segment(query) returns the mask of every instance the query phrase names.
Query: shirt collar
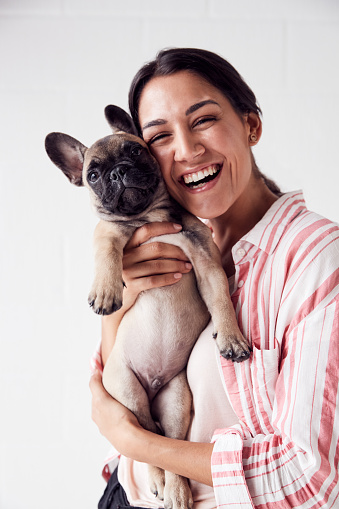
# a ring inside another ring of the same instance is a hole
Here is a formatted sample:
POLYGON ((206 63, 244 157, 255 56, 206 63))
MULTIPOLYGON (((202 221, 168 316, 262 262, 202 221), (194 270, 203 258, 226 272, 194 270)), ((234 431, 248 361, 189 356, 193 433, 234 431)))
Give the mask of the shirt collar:
POLYGON ((302 191, 296 191, 283 194, 279 199, 275 201, 260 221, 234 246, 232 250, 234 254, 245 247, 247 253, 250 246, 255 246, 268 254, 272 254, 277 246, 287 226, 302 212, 306 210, 306 206, 302 191))

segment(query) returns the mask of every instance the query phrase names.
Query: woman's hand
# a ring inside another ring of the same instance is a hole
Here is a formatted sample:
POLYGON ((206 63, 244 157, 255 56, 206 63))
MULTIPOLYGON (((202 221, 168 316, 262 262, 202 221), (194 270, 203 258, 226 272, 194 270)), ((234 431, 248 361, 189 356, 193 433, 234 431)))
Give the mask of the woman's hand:
POLYGON ((95 371, 91 378, 89 383, 92 396, 92 419, 98 427, 101 434, 121 453, 124 448, 124 443, 128 440, 127 436, 129 431, 136 427, 140 427, 137 419, 134 414, 116 400, 110 396, 103 386, 102 381, 102 376, 99 371, 95 371))
POLYGON ((158 241, 144 244, 152 238, 160 235, 177 233, 181 230, 181 226, 168 222, 158 222, 156 223, 149 223, 137 229, 126 246, 124 251, 123 264, 123 277, 126 287, 124 294, 124 307, 133 305, 138 295, 143 291, 153 288, 170 285, 174 284, 179 281, 183 274, 189 272, 192 267, 187 257, 179 247, 158 241))

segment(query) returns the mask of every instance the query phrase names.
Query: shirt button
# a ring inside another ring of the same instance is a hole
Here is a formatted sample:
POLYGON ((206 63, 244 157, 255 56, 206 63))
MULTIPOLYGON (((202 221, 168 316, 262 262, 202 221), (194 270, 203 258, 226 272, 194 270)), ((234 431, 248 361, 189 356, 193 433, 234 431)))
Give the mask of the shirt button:
POLYGON ((238 283, 238 288, 239 288, 243 287, 244 283, 243 279, 242 281, 241 279, 238 283))
POLYGON ((245 256, 246 252, 243 248, 240 248, 237 250, 237 254, 239 258, 241 258, 245 256))

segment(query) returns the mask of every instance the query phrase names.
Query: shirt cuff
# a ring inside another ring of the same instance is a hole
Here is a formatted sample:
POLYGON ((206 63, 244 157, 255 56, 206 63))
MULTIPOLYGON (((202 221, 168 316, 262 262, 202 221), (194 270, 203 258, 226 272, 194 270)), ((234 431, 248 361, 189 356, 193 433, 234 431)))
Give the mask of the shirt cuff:
POLYGON ((235 426, 224 430, 216 430, 212 440, 214 444, 211 460, 211 467, 213 484, 215 496, 218 507, 235 507, 243 509, 253 509, 254 505, 248 490, 245 478, 242 461, 243 439, 243 434, 240 427, 235 426))

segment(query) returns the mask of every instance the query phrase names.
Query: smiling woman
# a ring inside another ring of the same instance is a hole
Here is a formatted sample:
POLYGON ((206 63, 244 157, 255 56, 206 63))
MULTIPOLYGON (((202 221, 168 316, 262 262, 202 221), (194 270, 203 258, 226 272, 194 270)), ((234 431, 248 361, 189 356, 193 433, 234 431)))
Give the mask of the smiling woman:
POLYGON ((261 121, 255 113, 248 113, 241 115, 234 111, 228 99, 217 89, 200 77, 188 71, 181 71, 172 75, 153 78, 144 88, 140 96, 139 118, 141 123, 143 137, 159 163, 167 186, 172 196, 183 206, 196 216, 210 219, 224 214, 243 194, 247 186, 253 195, 260 189, 269 195, 269 190, 254 175, 252 171, 253 160, 248 140, 250 135, 254 134, 258 142, 261 134, 261 121), (185 180, 198 181, 204 178, 205 170, 209 175, 210 169, 213 175, 202 185, 187 185, 185 180), (177 92, 179 88, 180 92, 179 98, 177 92), (227 189, 227 193, 220 192, 227 189))
MULTIPOLYGON (((162 51, 138 72, 131 85, 129 100, 134 123, 159 165, 171 196, 193 214, 206 220, 213 231, 223 268, 228 278, 232 302, 240 331, 252 346, 253 352, 249 359, 240 364, 230 362, 216 355, 209 325, 197 340, 188 362, 187 375, 193 399, 193 411, 186 441, 169 439, 143 430, 133 415, 110 397, 103 389, 100 372, 111 350, 120 321, 143 291, 176 283, 191 267, 180 249, 158 241, 145 243, 156 236, 177 231, 181 227, 168 223, 148 224, 137 230, 125 248, 123 278, 126 284, 123 308, 113 315, 103 318, 102 346, 95 359, 99 372, 92 377, 93 417, 101 431, 121 454, 118 470, 119 479, 112 475, 100 508, 117 507, 119 493, 127 506, 162 507, 161 492, 155 500, 147 490, 146 462, 189 478, 194 509, 212 509, 218 506, 269 509, 334 507, 339 496, 338 461, 339 453, 338 370, 339 348, 339 291, 338 278, 339 226, 307 210, 301 191, 282 194, 278 186, 261 174, 252 155, 252 147, 260 142, 262 131, 261 112, 254 95, 237 71, 223 58, 204 50, 181 48, 162 51)), ((112 474, 108 464, 105 473, 112 474)), ((172 509, 182 509, 178 503, 172 509)))
MULTIPOLYGON (((135 76, 130 87, 129 100, 130 111, 140 135, 146 127, 153 126, 148 124, 141 128, 139 114, 140 97, 145 87, 150 80, 159 76, 169 76, 182 71, 188 71, 211 85, 227 98, 235 112, 241 117, 246 114, 253 113, 260 118, 261 110, 257 103, 255 95, 232 65, 217 54, 208 51, 191 48, 168 49, 159 53, 158 57, 141 68, 135 76)), ((264 180, 266 184, 275 194, 280 195, 280 191, 277 185, 260 172, 253 157, 253 169, 256 176, 264 180)), ((188 115, 208 102, 215 102, 212 100, 205 100, 189 107, 185 113, 188 115)), ((163 123, 164 119, 159 119, 154 122, 163 123)), ((255 143, 259 140, 251 139, 255 143)), ((208 121, 207 117, 202 122, 208 121)))

